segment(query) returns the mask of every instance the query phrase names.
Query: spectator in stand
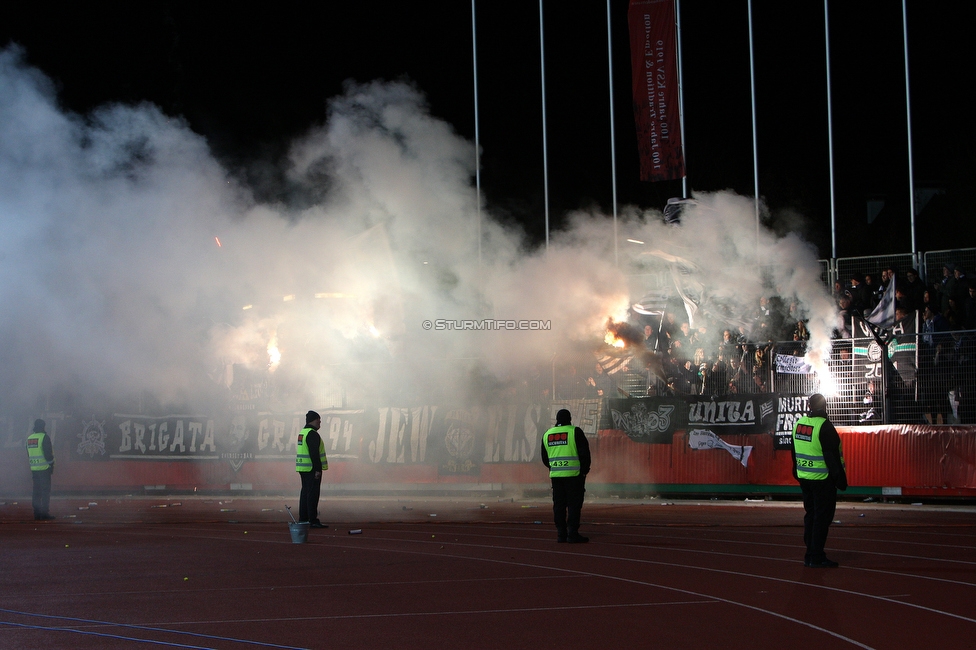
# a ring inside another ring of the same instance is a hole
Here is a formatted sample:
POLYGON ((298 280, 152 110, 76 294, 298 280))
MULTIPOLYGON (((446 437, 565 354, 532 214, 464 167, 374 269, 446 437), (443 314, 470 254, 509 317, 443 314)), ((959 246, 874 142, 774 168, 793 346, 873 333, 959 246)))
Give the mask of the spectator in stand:
POLYGON ((795 341, 809 341, 810 335, 804 320, 797 321, 793 331, 792 340, 795 341))
POLYGON ((956 299, 957 305, 961 307, 968 294, 969 279, 966 275, 964 268, 958 264, 954 271, 955 286, 951 297, 956 299))
POLYGON ((839 311, 837 321, 837 325, 835 331, 837 335, 836 338, 849 339, 852 335, 851 325, 852 323, 852 302, 850 296, 842 296, 838 303, 839 311))
POLYGON ((895 280, 897 272, 893 267, 889 266, 883 270, 881 285, 877 294, 877 302, 880 302, 884 294, 892 284, 893 280, 894 282, 897 293, 897 285, 901 283, 901 278, 898 278, 896 282, 895 280))
POLYGON ((716 360, 705 378, 703 394, 714 396, 721 396, 727 394, 728 386, 728 370, 725 362, 721 360, 716 360))
POLYGON ((677 322, 675 313, 672 311, 666 311, 659 336, 661 339, 659 349, 665 349, 669 348, 671 343, 677 335, 680 330, 677 322))
POLYGON ((685 360, 681 367, 679 376, 677 380, 676 385, 678 392, 686 394, 700 394, 699 378, 697 369, 691 360, 685 360))
POLYGON ((844 296, 845 288, 840 280, 834 282, 832 296, 835 301, 838 301, 843 294, 844 296))
POLYGON ((952 330, 963 329, 964 318, 964 314, 960 305, 956 297, 951 297, 949 300, 949 307, 943 315, 948 323, 949 329, 952 330))
POLYGON ((896 287, 895 294, 895 302, 896 308, 900 307, 904 308, 908 300, 905 294, 900 287, 896 287))
POLYGON ((964 327, 968 330, 976 330, 976 280, 971 280, 968 287, 968 294, 963 304, 964 320, 964 327))
POLYGON ((766 393, 766 385, 770 370, 769 361, 769 346, 762 346, 756 348, 754 355, 752 368, 753 382, 752 392, 759 393, 766 393))
POLYGON ((854 273, 851 278, 849 287, 845 293, 850 297, 851 303, 850 307, 855 310, 861 312, 865 311, 867 302, 866 297, 866 293, 863 284, 863 275, 859 273, 854 273))
POLYGON ((728 329, 725 329, 722 336, 722 340, 719 345, 719 351, 718 349, 719 356, 727 360, 733 356, 736 348, 736 341, 732 330, 728 329))
POLYGON ((711 339, 707 325, 701 322, 700 321, 698 327, 691 333, 691 343, 692 349, 714 348, 714 343, 711 339))
POLYGON ((676 338, 670 343, 669 355, 673 363, 679 367, 688 356, 686 353, 684 346, 680 338, 676 338))
POLYGON ((906 310, 904 306, 898 305, 895 309, 895 322, 899 323, 907 319, 910 315, 914 314, 914 310, 906 310))
POLYGON ((955 265, 953 262, 947 262, 942 268, 943 276, 940 282, 934 284, 935 295, 933 297, 937 301, 936 311, 941 314, 945 313, 949 307, 948 301, 954 294, 956 290, 955 265))
POLYGON ((752 393, 752 378, 743 365, 740 359, 734 358, 729 361, 729 392, 735 394, 752 393))
POLYGON ((644 330, 644 338, 645 336, 644 344, 646 349, 653 351, 657 349, 657 345, 658 339, 656 330, 650 325, 645 325, 644 330))
POLYGON ((588 397, 593 398, 600 398, 615 397, 614 392, 614 386, 612 381, 607 375, 603 367, 600 363, 595 363, 595 373, 586 379, 586 388, 588 397))
POLYGON ((899 279, 896 284, 896 288, 904 292, 906 303, 906 308, 909 312, 914 309, 918 309, 922 307, 922 301, 925 290, 925 285, 919 278, 917 270, 913 268, 906 271, 904 282, 899 279))
POLYGON ((943 424, 947 413, 948 397, 948 367, 945 362, 947 354, 946 347, 947 343, 945 334, 948 330, 948 324, 943 316, 929 306, 924 310, 918 369, 921 404, 925 422, 929 424, 943 424))
POLYGON ((880 423, 880 415, 877 410, 877 406, 876 399, 877 395, 875 382, 872 380, 868 382, 867 387, 862 397, 862 401, 864 406, 864 411, 861 412, 858 418, 858 424, 870 425, 880 423))
POLYGON ((751 392, 759 394, 763 394, 768 392, 766 379, 764 375, 755 370, 752 377, 754 385, 751 392))
POLYGON ((883 287, 875 280, 875 274, 865 274, 863 284, 865 300, 865 311, 867 312, 873 309, 878 303, 880 293, 883 291, 883 287))
POLYGON ((761 329, 770 327, 771 319, 772 315, 770 302, 768 297, 762 296, 759 300, 759 306, 755 318, 757 327, 761 329))
POLYGON ((955 398, 958 403, 957 412, 960 424, 976 424, 976 374, 972 371, 976 363, 976 333, 970 331, 953 333, 956 350, 956 363, 953 375, 953 383, 955 391, 955 398))
POLYGON ((935 296, 934 290, 925 290, 922 295, 922 301, 918 308, 919 311, 924 314, 925 307, 931 307, 934 312, 939 312, 939 310, 935 296))
POLYGON ((679 331, 676 336, 675 340, 681 340, 681 346, 688 354, 692 347, 692 332, 690 325, 687 321, 682 321, 679 326, 679 331))
POLYGON ((583 397, 585 393, 584 383, 580 378, 575 364, 569 364, 559 374, 556 385, 556 399, 579 399, 583 397))

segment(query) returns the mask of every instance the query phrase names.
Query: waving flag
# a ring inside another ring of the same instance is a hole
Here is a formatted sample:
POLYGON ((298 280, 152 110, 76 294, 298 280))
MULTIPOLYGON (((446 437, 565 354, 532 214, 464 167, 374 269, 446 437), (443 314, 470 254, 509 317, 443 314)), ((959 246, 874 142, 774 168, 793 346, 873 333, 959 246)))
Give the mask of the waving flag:
POLYGON ((869 322, 881 328, 886 329, 891 328, 895 322, 895 306, 896 276, 892 275, 878 305, 869 313, 865 315, 865 319, 869 322))

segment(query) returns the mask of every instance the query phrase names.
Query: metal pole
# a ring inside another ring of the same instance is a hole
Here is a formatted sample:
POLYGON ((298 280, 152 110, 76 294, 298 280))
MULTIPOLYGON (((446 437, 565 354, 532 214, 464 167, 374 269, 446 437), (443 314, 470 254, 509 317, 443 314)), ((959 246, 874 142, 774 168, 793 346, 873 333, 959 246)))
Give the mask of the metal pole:
POLYGON ((828 0, 824 0, 825 47, 826 57, 827 114, 828 126, 829 167, 830 185, 831 242, 831 259, 837 259, 836 228, 835 199, 834 168, 833 135, 832 120, 831 73, 829 38, 828 0))
POLYGON ((759 190, 757 132, 755 81, 753 33, 752 8, 752 0, 748 0, 748 22, 751 90, 752 131, 754 166, 754 193, 756 237, 756 253, 758 259, 760 223, 760 199, 759 190))
POLYGON ((685 133, 685 120, 683 98, 683 71, 682 60, 681 27, 680 0, 675 0, 677 31, 677 60, 679 91, 679 110, 680 130, 682 146, 682 154, 685 160, 685 173, 682 178, 682 198, 689 198, 687 183, 687 147, 685 133))
POLYGON ((480 270, 482 262, 482 229, 481 206, 480 161, 480 154, 478 84, 477 57, 475 0, 471 0, 472 33, 473 55, 474 101, 476 164, 476 200, 478 235, 478 262, 480 270))
POLYGON ((610 127, 611 168, 612 180, 612 205, 614 245, 615 265, 619 266, 618 237, 617 184, 615 146, 614 96, 614 83, 612 59, 613 58, 611 24, 610 0, 606 1, 607 16, 608 52, 610 127))
POLYGON ((542 110, 543 134, 544 187, 546 252, 548 252, 549 246, 549 206, 548 183, 547 137, 546 108, 545 58, 544 49, 543 6, 543 0, 539 0, 540 44, 540 51, 542 86, 542 110))
POLYGON ((904 41, 905 75, 906 99, 906 109, 908 152, 909 190, 911 241, 911 249, 914 255, 916 250, 915 215, 915 208, 913 174, 912 129, 910 103, 909 68, 907 14, 906 0, 902 0, 903 35, 904 41))

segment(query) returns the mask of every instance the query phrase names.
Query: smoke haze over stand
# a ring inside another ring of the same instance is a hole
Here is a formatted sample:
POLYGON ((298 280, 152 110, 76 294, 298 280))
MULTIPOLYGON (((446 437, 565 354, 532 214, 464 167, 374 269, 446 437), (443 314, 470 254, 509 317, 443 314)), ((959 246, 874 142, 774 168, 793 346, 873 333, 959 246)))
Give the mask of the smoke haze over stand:
MULTIPOLYGON (((520 233, 482 214, 482 262, 478 261, 478 220, 473 187, 474 149, 445 122, 430 117, 421 91, 402 82, 348 85, 344 94, 332 101, 327 122, 293 144, 289 177, 307 198, 301 207, 261 204, 215 160, 203 139, 153 106, 106 106, 85 117, 61 112, 51 82, 39 71, 25 66, 16 47, 0 52, 0 295, 5 309, 0 317, 0 386, 5 404, 31 404, 40 395, 67 393, 80 402, 148 393, 172 408, 204 410, 225 399, 232 364, 265 373, 273 341, 282 356, 273 378, 281 408, 300 410, 321 403, 321 393, 335 381, 367 399, 375 388, 375 364, 387 364, 389 375, 435 396, 457 394, 456 378, 435 360, 461 358, 498 381, 551 360, 559 351, 600 348, 607 318, 625 319, 630 301, 626 276, 643 268, 640 258, 622 257, 621 268, 613 266, 613 231, 606 215, 577 212, 567 230, 553 234, 549 251, 527 249, 520 233), (427 331, 423 320, 483 318, 550 321, 546 331, 427 331)), ((657 211, 630 209, 621 220, 621 238, 632 237, 695 262, 711 295, 749 310, 769 288, 755 262, 757 245, 752 200, 721 193, 698 198, 707 209, 688 211, 680 228, 664 226, 657 211)), ((798 298, 817 344, 825 344, 835 317, 812 248, 793 235, 779 238, 763 229, 758 240, 759 259, 771 269, 772 284, 784 298, 798 298)), ((410 396, 393 391, 387 398, 410 402, 410 396)))

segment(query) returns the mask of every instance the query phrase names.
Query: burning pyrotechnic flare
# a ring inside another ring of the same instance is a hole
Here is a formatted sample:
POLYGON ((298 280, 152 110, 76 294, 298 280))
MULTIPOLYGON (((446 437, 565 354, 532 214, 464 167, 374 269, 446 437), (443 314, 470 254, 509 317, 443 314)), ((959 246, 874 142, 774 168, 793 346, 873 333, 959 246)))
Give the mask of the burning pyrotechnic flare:
POLYGON ((278 343, 276 334, 271 339, 268 345, 267 350, 269 357, 269 370, 273 373, 279 365, 281 358, 281 354, 277 346, 278 343))
POLYGON ((617 336, 612 330, 608 329, 604 339, 607 344, 617 348, 621 348, 625 347, 626 343, 623 339, 617 337, 617 336))
POLYGON ((823 395, 828 398, 836 397, 839 393, 839 387, 824 359, 825 353, 821 350, 811 350, 806 354, 804 359, 814 370, 819 382, 819 392, 823 395))
POLYGON ((604 339, 607 344, 617 348, 623 348, 644 343, 644 338, 641 332, 626 322, 616 322, 612 317, 607 319, 606 330, 606 334, 604 339))

